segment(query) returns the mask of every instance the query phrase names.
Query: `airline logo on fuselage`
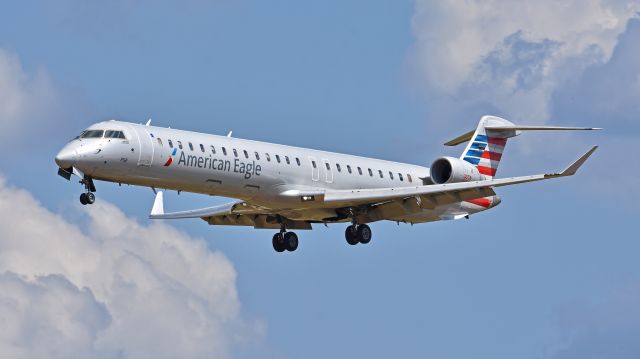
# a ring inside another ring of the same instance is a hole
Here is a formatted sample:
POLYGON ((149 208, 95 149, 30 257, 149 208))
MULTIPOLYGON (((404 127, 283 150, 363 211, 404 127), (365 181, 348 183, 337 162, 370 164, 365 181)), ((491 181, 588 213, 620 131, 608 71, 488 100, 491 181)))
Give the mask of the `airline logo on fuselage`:
MULTIPOLYGON (((254 161, 248 162, 244 162, 237 158, 232 161, 219 159, 216 158, 193 155, 185 155, 185 151, 181 151, 177 164, 182 166, 230 172, 242 174, 246 180, 254 176, 260 176, 261 174, 262 167, 254 161)), ((163 166, 167 167, 173 163, 173 159, 177 152, 177 148, 174 148, 171 156, 163 166)))
POLYGON ((171 155, 168 159, 164 165, 166 167, 170 166, 172 164, 174 156, 176 155, 177 149, 178 148, 174 148, 171 155))

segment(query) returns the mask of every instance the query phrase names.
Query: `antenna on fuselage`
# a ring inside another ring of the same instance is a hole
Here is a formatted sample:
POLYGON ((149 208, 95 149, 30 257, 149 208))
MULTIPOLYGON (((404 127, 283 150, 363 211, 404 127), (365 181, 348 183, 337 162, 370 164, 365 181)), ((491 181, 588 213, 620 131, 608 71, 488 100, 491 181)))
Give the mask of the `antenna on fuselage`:
POLYGON ((229 132, 226 137, 231 138, 233 131, 232 130, 230 131, 229 132))
POLYGON ((146 123, 146 126, 149 126, 151 123, 152 119, 150 117, 146 123))

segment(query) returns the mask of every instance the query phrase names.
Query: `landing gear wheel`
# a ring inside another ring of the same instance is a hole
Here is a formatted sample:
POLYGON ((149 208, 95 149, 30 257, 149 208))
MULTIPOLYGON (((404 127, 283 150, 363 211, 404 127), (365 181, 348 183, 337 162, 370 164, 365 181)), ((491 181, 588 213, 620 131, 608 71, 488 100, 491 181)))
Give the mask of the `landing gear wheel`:
POLYGON ((358 241, 356 226, 355 225, 351 225, 346 228, 345 232, 345 236, 347 243, 351 245, 355 245, 359 243, 359 239, 358 241))
POLYGON ((298 247, 299 242, 298 240, 298 236, 293 232, 288 232, 284 234, 284 243, 285 245, 287 250, 291 252, 295 251, 298 247))
POLYGON ((366 244, 370 242, 372 237, 372 232, 369 226, 365 224, 364 224, 357 226, 356 236, 359 242, 363 244, 366 244))
POLYGON ((82 193, 80 196, 80 202, 82 205, 86 205, 90 202, 88 202, 87 193, 82 193))
POLYGON ((273 247, 276 252, 283 252, 286 248, 285 249, 285 244, 282 233, 277 233, 273 235, 272 243, 273 247))
POLYGON ((87 204, 93 204, 95 201, 95 196, 92 192, 88 192, 87 194, 86 192, 86 197, 85 197, 87 201, 87 204))

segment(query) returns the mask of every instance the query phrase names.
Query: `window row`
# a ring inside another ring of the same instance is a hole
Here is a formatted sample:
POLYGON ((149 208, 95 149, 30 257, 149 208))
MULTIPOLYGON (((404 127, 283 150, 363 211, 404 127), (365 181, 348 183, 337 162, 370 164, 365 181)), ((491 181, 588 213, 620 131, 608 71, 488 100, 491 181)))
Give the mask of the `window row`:
MULTIPOLYGON (((291 164, 292 160, 287 156, 281 156, 277 154, 274 156, 277 163, 283 163, 283 159, 286 164, 291 164)), ((241 150, 242 154, 245 159, 250 159, 250 153, 246 150, 241 150)), ((239 152, 240 153, 237 149, 233 148, 231 150, 235 158, 240 158, 239 152)), ((209 147, 212 154, 218 154, 217 149, 214 145, 209 146, 209 147)), ((228 156, 228 152, 226 147, 221 147, 219 148, 224 156, 228 156)), ((255 150, 253 154, 255 160, 260 160, 261 158, 260 154, 255 150)), ((202 153, 208 152, 203 144, 199 144, 199 148, 202 153)), ((264 158, 269 162, 271 162, 271 157, 269 153, 265 153, 264 158)), ((173 140, 169 139, 167 141, 170 148, 174 148, 173 140)), ((183 149, 183 145, 181 141, 176 141, 177 146, 179 149, 183 149)), ((191 151, 194 151, 194 146, 191 142, 187 142, 188 146, 191 151)), ((295 157, 295 161, 298 166, 301 166, 301 162, 299 158, 295 157)), ((157 140, 158 144, 162 147, 163 143, 162 139, 158 137, 157 140)))
MULTIPOLYGON (((281 156, 277 154, 274 156, 277 163, 282 163, 282 158, 286 164, 291 164, 292 162, 288 156, 281 156)), ((240 150, 245 159, 250 159, 250 153, 246 150, 240 150)), ((212 154, 216 155, 218 153, 216 147, 210 144, 209 148, 212 154)), ((238 149, 232 148, 231 150, 235 158, 240 158, 238 149)), ((256 161, 261 159, 260 153, 254 150, 253 155, 256 161)), ((220 149, 223 155, 227 157, 228 153, 226 147, 221 146, 220 149)), ((384 178, 384 171, 379 169, 375 170, 380 178, 384 178)), ((264 153, 264 157, 267 162, 271 162, 271 157, 269 153, 264 153)), ((199 144, 199 148, 202 153, 208 152, 203 144, 199 144)), ((338 162, 334 165, 338 172, 342 172, 342 167, 338 162)), ((353 173, 351 165, 345 165, 346 169, 349 174, 353 173)), ((364 174, 363 170, 359 165, 356 168, 359 175, 363 175, 364 174)), ((324 162, 327 171, 331 171, 332 169, 329 162, 324 162)), ((367 168, 367 171, 370 177, 374 177, 374 170, 367 168)), ((297 166, 301 166, 301 160, 296 156, 294 159, 297 166)), ((397 174, 399 181, 404 181, 404 177, 403 174, 398 172, 397 174)), ((182 150, 183 146, 182 142, 178 140, 176 143, 178 148, 182 150)), ((170 148, 174 148, 173 140, 169 139, 167 141, 170 148)), ((392 171, 388 171, 389 178, 394 181, 394 174, 392 171)), ((316 161, 312 159, 311 163, 314 169, 318 168, 316 161)), ((406 174, 407 182, 413 182, 412 178, 410 174, 406 174)), ((194 145, 190 142, 187 143, 190 150, 194 151, 194 145)), ((157 140, 158 144, 162 147, 163 143, 162 139, 158 137, 157 140)))
MULTIPOLYGON (((329 162, 324 162, 327 172, 332 170, 331 166, 329 162)), ((353 171, 351 165, 346 165, 347 172, 352 175, 353 171)), ((370 177, 374 177, 374 172, 371 168, 367 168, 367 171, 370 177)), ((383 170, 378 169, 377 172, 380 178, 384 178, 384 174, 383 170)), ((342 172, 342 166, 338 163, 336 163, 335 166, 338 172, 342 172)), ((359 175, 363 175, 363 169, 358 165, 356 168, 359 175)), ((400 181, 404 181, 404 177, 403 174, 398 172, 397 174, 400 181)), ((388 171, 389 177, 392 180, 394 180, 394 174, 392 171, 388 171)), ((406 174, 408 182, 413 182, 412 178, 410 174, 406 174)), ((315 170, 317 166, 316 161, 312 161, 312 165, 315 170)))

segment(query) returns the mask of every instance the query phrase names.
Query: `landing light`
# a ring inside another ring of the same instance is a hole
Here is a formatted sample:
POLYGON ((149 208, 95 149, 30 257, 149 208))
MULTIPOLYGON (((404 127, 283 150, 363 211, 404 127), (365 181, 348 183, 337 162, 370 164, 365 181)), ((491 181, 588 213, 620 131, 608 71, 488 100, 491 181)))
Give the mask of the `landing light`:
POLYGON ((310 201, 314 201, 315 199, 315 197, 313 196, 301 196, 301 200, 304 202, 310 201))

